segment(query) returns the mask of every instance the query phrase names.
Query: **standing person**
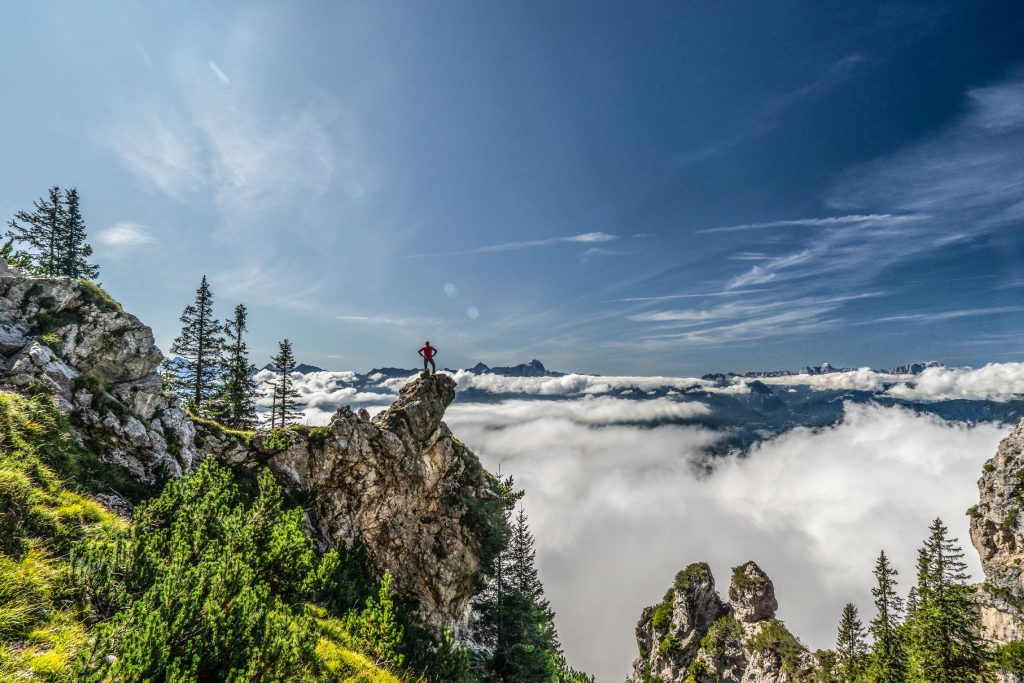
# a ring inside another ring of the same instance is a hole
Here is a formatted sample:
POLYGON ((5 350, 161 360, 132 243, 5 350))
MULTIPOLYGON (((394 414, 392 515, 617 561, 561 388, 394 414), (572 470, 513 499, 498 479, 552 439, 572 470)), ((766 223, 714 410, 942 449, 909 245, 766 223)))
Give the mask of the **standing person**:
POLYGON ((433 359, 437 352, 436 348, 431 346, 431 345, 428 339, 419 351, 419 353, 423 359, 424 365, 424 372, 427 372, 428 362, 431 369, 431 374, 436 374, 436 365, 433 359))

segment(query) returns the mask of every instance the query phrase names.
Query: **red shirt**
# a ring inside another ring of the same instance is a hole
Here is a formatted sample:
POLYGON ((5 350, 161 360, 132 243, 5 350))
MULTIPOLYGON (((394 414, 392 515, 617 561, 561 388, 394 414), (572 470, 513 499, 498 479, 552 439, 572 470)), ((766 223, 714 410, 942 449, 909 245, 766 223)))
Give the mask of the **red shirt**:
POLYGON ((435 348, 429 345, 426 345, 420 349, 420 353, 425 360, 430 360, 436 352, 435 348))

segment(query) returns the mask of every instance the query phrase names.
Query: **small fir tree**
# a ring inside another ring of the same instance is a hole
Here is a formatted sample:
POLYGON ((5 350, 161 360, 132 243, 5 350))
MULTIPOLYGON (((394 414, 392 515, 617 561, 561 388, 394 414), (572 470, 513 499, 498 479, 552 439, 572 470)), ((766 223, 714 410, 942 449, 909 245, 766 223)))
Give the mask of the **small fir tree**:
POLYGON ((48 192, 48 196, 35 201, 33 212, 19 211, 9 223, 8 243, 0 254, 15 264, 40 274, 68 276, 78 278, 95 279, 98 275, 98 266, 89 263, 88 258, 92 253, 92 247, 87 243, 86 226, 80 210, 80 199, 77 189, 62 191, 60 187, 54 185, 48 192), (28 251, 16 251, 13 247, 14 241, 24 245, 28 251))
POLYGON ((873 639, 869 657, 868 679, 874 683, 902 683, 906 677, 906 655, 900 626, 903 602, 896 590, 898 573, 889 562, 883 550, 877 559, 874 574, 877 583, 872 592, 876 613, 869 626, 869 631, 873 639))
POLYGON ((962 550, 956 540, 948 538, 948 529, 939 518, 930 525, 930 533, 918 555, 916 593, 906 623, 908 664, 907 680, 916 683, 986 683, 993 680, 987 651, 977 634, 980 630, 980 619, 973 605, 973 590, 970 585, 962 550))
POLYGON ((397 669, 402 666, 404 659, 401 649, 404 632, 398 622, 395 609, 393 583, 392 575, 386 570, 382 579, 376 599, 372 597, 367 599, 366 607, 359 616, 353 613, 349 616, 348 629, 353 634, 362 650, 372 657, 377 663, 397 669))
POLYGON ((866 655, 865 630, 858 616, 857 608, 852 603, 848 603, 843 610, 839 626, 835 651, 836 659, 835 667, 837 680, 841 683, 858 683, 863 680, 864 664, 866 655))
POLYGON ((57 185, 48 190, 48 196, 35 200, 33 212, 18 211, 8 225, 10 229, 7 234, 12 239, 28 247, 28 252, 21 252, 27 257, 31 270, 46 275, 58 274, 58 265, 65 221, 65 210, 61 190, 57 185))
POLYGON ((95 279, 99 273, 99 267, 89 263, 87 259, 93 252, 92 248, 86 241, 87 237, 85 224, 80 211, 80 199, 76 188, 72 188, 65 193, 64 221, 57 258, 57 273, 76 278, 95 279))
POLYGON ((247 330, 247 309, 242 303, 235 307, 233 318, 224 323, 225 339, 221 360, 221 376, 222 392, 218 398, 217 417, 228 426, 237 429, 250 429, 257 423, 255 400, 257 385, 254 376, 256 369, 249 361, 247 344, 244 340, 244 335, 247 330))
POLYGON ((184 361, 180 371, 171 377, 171 382, 190 410, 198 414, 209 414, 209 400, 219 392, 220 370, 217 365, 223 344, 223 327, 213 316, 213 295, 204 274, 197 290, 194 303, 185 307, 180 320, 183 324, 181 333, 171 346, 171 352, 180 356, 184 361))
POLYGON ((294 423, 302 417, 303 413, 295 409, 300 395, 294 387, 294 381, 291 375, 295 372, 296 362, 293 354, 291 342, 287 339, 283 339, 279 344, 279 352, 271 360, 278 374, 277 378, 271 384, 271 389, 273 393, 273 411, 271 417, 271 428, 284 428, 294 423))

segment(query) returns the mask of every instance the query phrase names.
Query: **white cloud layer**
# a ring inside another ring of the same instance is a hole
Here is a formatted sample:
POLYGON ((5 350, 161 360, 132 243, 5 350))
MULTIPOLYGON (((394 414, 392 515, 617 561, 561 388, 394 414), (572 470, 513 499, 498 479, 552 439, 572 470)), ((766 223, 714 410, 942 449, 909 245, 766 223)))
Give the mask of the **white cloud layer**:
MULTIPOLYGON (((831 644, 842 605, 853 600, 869 619, 871 568, 879 550, 885 549, 900 572, 900 588, 905 591, 912 581, 915 552, 931 520, 940 515, 963 542, 969 545, 964 510, 977 500, 975 481, 984 460, 991 455, 1005 428, 990 424, 967 427, 901 409, 849 404, 843 424, 819 431, 800 428, 757 447, 748 456, 720 459, 710 476, 702 472, 703 449, 717 440, 717 434, 700 428, 669 426, 650 428, 590 425, 571 410, 540 411, 526 402, 514 401, 486 408, 454 405, 447 416, 450 427, 494 470, 513 475, 527 493, 525 504, 537 537, 540 573, 556 612, 560 636, 570 660, 604 681, 622 681, 636 652, 633 629, 643 607, 658 600, 676 571, 692 561, 710 561, 724 593, 730 567, 754 558, 776 582, 782 619, 812 648, 831 644)), ((592 401, 591 419, 617 405, 592 401)), ((978 575, 976 554, 967 548, 971 569, 978 575)))
POLYGON ((913 383, 900 384, 890 389, 887 393, 893 397, 915 400, 987 399, 998 401, 1005 401, 1024 397, 1024 363, 996 364, 992 363, 978 369, 962 368, 929 368, 916 377, 913 383))

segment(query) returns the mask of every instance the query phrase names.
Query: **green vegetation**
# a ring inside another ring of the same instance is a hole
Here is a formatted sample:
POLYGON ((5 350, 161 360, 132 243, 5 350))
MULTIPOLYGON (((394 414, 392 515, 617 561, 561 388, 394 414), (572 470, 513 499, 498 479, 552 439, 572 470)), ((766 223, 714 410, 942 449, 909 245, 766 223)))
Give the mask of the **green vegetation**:
POLYGON ((294 387, 292 375, 295 371, 296 363, 290 340, 284 339, 279 344, 279 352, 271 358, 277 373, 277 378, 270 383, 272 390, 271 429, 278 428, 284 429, 303 416, 301 412, 297 410, 298 401, 300 394, 294 387))
MULTIPOLYGON (((554 614, 545 598, 535 567, 534 539, 529 531, 525 514, 521 508, 512 527, 511 539, 507 548, 495 559, 494 580, 487 588, 474 606, 477 614, 475 640, 487 646, 494 655, 478 664, 479 680, 492 681, 543 681, 573 683, 589 681, 589 677, 568 667, 562 654, 553 622, 554 614)), ((475 680, 468 672, 462 672, 455 680, 475 680)))
POLYGON ((55 185, 49 189, 48 195, 35 201, 33 211, 18 211, 9 223, 8 242, 0 253, 9 261, 32 272, 47 275, 60 275, 78 278, 95 279, 98 275, 98 266, 89 263, 87 259, 92 255, 92 248, 86 241, 86 227, 80 211, 80 198, 76 189, 63 190, 55 185), (13 242, 21 243, 28 251, 14 251, 13 242))
POLYGON ((759 630, 751 636, 747 644, 748 648, 754 651, 773 653, 781 662, 781 672, 786 673, 795 673, 798 667, 800 655, 807 650, 792 633, 787 629, 782 621, 772 618, 762 623, 759 630))
POLYGON ((741 642, 744 636, 742 625, 733 615, 727 615, 716 620, 701 641, 700 646, 713 662, 719 662, 724 657, 727 644, 731 642, 741 642))
POLYGON ((879 554, 874 571, 877 585, 871 590, 877 615, 870 621, 869 630, 873 640, 868 660, 868 674, 871 680, 880 683, 898 683, 906 678, 906 650, 900 623, 903 610, 903 602, 896 590, 896 581, 897 571, 892 567, 883 551, 879 554))
MULTIPOLYGON (((69 423, 48 397, 0 393, 0 680, 51 681, 314 681, 468 683, 504 680, 546 680, 584 683, 591 679, 565 665, 533 562, 533 540, 521 515, 503 558, 505 593, 499 608, 490 611, 502 621, 502 660, 474 654, 455 643, 450 632, 435 636, 415 623, 413 607, 396 599, 388 572, 379 584, 373 579, 362 549, 317 554, 304 530, 302 510, 286 506, 282 491, 268 471, 261 473, 250 490, 238 484, 230 471, 208 458, 193 475, 167 483, 161 493, 141 487, 130 498, 139 501, 130 524, 113 515, 87 494, 112 489, 117 477, 95 475, 118 471, 78 444, 69 423), (523 673, 519 678, 504 676, 501 667, 523 673)), ((507 480, 503 505, 511 506, 518 497, 507 480)))
POLYGON ((257 368, 249 362, 247 345, 243 337, 247 329, 247 309, 242 303, 235 306, 234 317, 225 322, 224 331, 226 338, 220 363, 222 373, 220 391, 214 402, 213 411, 217 418, 228 426, 237 429, 251 429, 258 423, 255 401, 257 386, 254 376, 257 368))
POLYGON ((228 427, 214 419, 201 416, 193 413, 189 413, 189 417, 195 423, 205 428, 219 437, 234 440, 247 447, 250 446, 257 433, 255 430, 245 430, 233 429, 228 427))
POLYGON ((865 630, 859 618, 857 608, 851 603, 847 603, 843 610, 838 631, 835 652, 836 657, 835 670, 839 683, 858 683, 863 680, 866 662, 866 653, 865 630))
POLYGON ((757 585, 763 584, 765 581, 760 575, 754 574, 748 574, 746 570, 751 563, 747 563, 733 568, 729 592, 730 600, 738 600, 740 592, 757 585))
POLYGON ((26 397, 0 391, 0 680, 56 680, 64 674, 87 638, 86 613, 76 602, 68 555, 79 542, 104 543, 122 533, 125 523, 80 491, 104 487, 87 465, 80 461, 81 454, 66 419, 45 396, 26 397))
POLYGON ((917 581, 904 626, 908 659, 906 680, 913 683, 987 682, 993 680, 989 664, 990 655, 979 638, 980 617, 973 607, 973 592, 962 551, 954 539, 948 538, 948 530, 939 518, 930 527, 930 534, 918 554, 917 581))
POLYGON ((84 300, 103 311, 119 313, 124 313, 122 306, 114 299, 97 283, 87 279, 79 278, 78 283, 84 300))
POLYGON ((173 389, 181 396, 190 412, 205 416, 212 414, 211 403, 220 391, 220 372, 218 368, 223 344, 223 325, 213 317, 213 294, 204 274, 195 296, 194 303, 186 306, 180 318, 183 325, 180 335, 173 342, 170 351, 185 360, 181 371, 170 373, 168 380, 173 389))
POLYGON ((1024 641, 1013 641, 997 647, 993 654, 993 660, 996 666, 1001 670, 1008 673, 1019 674, 1024 674, 1024 641))

